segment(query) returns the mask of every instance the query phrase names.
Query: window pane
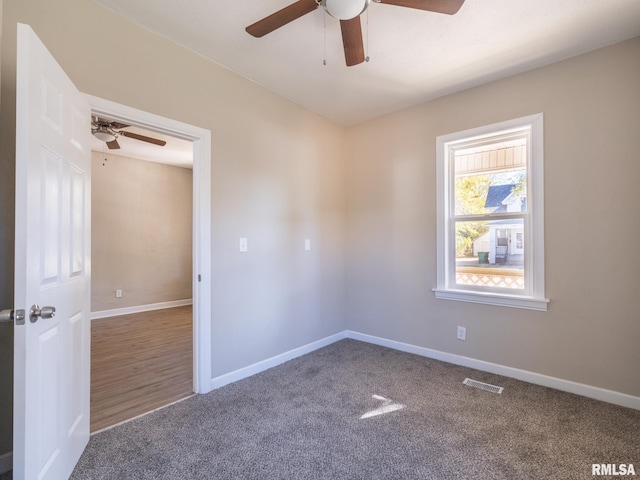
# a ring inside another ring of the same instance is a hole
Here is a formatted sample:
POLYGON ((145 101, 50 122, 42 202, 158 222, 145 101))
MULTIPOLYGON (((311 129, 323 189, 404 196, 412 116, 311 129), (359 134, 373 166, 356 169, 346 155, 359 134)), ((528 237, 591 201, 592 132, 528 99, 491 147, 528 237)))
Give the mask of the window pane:
POLYGON ((511 289, 525 289, 524 272, 524 225, 522 219, 511 219, 507 220, 472 222, 455 222, 455 246, 456 252, 455 281, 456 285, 487 287, 511 289))
POLYGON ((485 146, 482 151, 466 150, 456 153, 454 160, 455 172, 454 196, 455 200, 455 215, 465 215, 510 212, 526 212, 526 189, 527 179, 526 150, 525 145, 510 146, 506 147, 497 144, 489 148, 485 146))

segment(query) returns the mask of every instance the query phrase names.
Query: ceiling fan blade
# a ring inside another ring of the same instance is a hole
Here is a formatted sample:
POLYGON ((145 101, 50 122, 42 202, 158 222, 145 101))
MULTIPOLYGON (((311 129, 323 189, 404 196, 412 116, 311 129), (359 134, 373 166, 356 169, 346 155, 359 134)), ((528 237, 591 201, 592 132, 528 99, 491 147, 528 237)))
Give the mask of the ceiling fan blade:
POLYGON ((270 15, 247 27, 246 31, 254 37, 261 37, 317 9, 318 5, 315 0, 300 0, 270 15))
POLYGON ((119 149, 121 148, 118 142, 114 139, 113 141, 107 142, 106 143, 108 148, 111 149, 119 149))
POLYGON ((162 146, 166 145, 166 141, 161 140, 134 133, 125 131, 119 131, 118 133, 123 136, 150 143, 157 145, 162 146))
POLYGON ((121 129, 131 126, 129 125, 118 122, 112 121, 114 122, 110 122, 110 126, 115 129, 121 129))
POLYGON ((346 64, 348 66, 356 65, 364 62, 365 58, 364 50, 360 17, 357 16, 349 20, 340 20, 343 42, 346 64))
POLYGON ((428 11, 452 15, 458 12, 465 0, 379 0, 380 3, 428 11))

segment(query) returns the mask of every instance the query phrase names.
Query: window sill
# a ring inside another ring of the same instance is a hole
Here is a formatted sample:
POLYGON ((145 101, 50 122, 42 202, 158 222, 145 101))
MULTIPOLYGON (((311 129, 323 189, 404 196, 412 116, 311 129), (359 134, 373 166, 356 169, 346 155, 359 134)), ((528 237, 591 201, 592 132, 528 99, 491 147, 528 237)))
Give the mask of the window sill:
POLYGON ((540 311, 547 311, 548 299, 522 296, 469 291, 432 288, 436 298, 459 301, 484 304, 498 306, 502 306, 525 309, 540 311))

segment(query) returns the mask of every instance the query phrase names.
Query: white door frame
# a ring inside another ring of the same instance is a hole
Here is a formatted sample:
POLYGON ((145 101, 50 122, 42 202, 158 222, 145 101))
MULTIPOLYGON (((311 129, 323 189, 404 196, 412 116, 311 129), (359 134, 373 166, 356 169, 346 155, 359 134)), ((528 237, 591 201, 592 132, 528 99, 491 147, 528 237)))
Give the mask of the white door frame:
POLYGON ((211 289, 212 283, 211 244, 211 131, 139 110, 91 95, 85 95, 93 114, 106 117, 112 120, 128 124, 132 124, 192 142, 193 146, 193 303, 193 316, 194 320, 193 331, 193 384, 195 393, 206 393, 212 390, 211 373, 211 289))

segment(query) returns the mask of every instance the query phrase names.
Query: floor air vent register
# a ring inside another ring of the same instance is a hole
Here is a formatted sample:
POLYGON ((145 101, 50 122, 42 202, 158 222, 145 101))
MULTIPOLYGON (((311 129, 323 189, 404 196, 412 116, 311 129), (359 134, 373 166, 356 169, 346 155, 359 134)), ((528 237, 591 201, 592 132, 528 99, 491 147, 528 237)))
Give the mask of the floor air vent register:
POLYGON ((493 393, 501 394, 504 388, 482 382, 466 378, 463 382, 463 384, 469 386, 483 390, 493 393))

